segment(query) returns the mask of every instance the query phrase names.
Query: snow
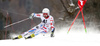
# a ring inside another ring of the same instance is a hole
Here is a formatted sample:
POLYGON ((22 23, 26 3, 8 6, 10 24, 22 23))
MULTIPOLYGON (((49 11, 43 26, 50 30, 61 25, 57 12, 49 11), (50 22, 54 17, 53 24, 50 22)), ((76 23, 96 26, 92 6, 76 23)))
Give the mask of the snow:
POLYGON ((89 32, 89 30, 86 34, 85 32, 82 28, 82 31, 78 31, 72 30, 68 33, 70 34, 67 34, 67 30, 64 30, 67 28, 61 29, 62 31, 57 32, 59 31, 56 31, 55 33, 55 37, 51 38, 50 35, 50 33, 44 35, 46 36, 44 36, 41 34, 31 39, 27 39, 25 40, 24 38, 16 40, 10 40, 12 39, 5 40, 1 40, 0 42, 0 46, 100 46, 100 34, 99 34, 95 32, 89 32))

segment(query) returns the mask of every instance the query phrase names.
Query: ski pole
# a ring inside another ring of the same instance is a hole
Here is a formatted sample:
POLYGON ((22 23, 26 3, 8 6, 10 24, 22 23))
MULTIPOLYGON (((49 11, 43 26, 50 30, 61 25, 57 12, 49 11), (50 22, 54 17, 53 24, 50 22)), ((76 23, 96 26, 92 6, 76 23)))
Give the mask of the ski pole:
POLYGON ((82 9, 81 11, 83 20, 85 31, 87 33, 85 22, 84 17, 82 9))
POLYGON ((74 23, 80 12, 80 9, 77 15, 71 25, 67 33, 69 33, 70 30, 74 23))
POLYGON ((3 27, 6 28, 13 25, 20 23, 29 19, 30 18, 25 18, 27 19, 24 19, 20 21, 16 22, 6 26, 3 27))

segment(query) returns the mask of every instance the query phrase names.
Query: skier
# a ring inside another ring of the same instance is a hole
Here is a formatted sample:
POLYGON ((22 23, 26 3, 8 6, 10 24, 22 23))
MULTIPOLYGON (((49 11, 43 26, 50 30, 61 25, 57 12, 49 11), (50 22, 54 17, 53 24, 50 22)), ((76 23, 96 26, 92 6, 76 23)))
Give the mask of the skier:
POLYGON ((17 37, 13 38, 13 41, 15 39, 19 39, 23 37, 26 39, 34 37, 41 33, 46 33, 51 29, 52 30, 51 35, 51 37, 54 37, 54 33, 55 29, 54 24, 54 20, 52 16, 51 17, 50 12, 48 8, 44 8, 42 11, 42 13, 32 13, 30 17, 28 18, 33 19, 33 17, 36 17, 41 19, 41 23, 38 25, 34 27, 26 32, 23 33, 17 37), (28 35, 29 35, 28 37, 24 37, 28 35))

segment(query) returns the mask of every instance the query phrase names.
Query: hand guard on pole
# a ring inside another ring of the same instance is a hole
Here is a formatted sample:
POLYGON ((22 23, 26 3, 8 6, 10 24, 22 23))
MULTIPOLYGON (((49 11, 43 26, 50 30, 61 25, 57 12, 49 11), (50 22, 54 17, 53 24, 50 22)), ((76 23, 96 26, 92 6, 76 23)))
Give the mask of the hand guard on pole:
POLYGON ((32 19, 35 13, 33 13, 28 17, 31 19, 32 19))

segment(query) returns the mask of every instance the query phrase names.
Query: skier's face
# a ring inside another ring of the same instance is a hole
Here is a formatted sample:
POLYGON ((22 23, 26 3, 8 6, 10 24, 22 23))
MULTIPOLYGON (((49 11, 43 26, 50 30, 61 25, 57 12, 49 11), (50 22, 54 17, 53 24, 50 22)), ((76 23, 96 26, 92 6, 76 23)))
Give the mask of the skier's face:
POLYGON ((48 13, 43 13, 43 15, 45 18, 48 17, 48 13))

